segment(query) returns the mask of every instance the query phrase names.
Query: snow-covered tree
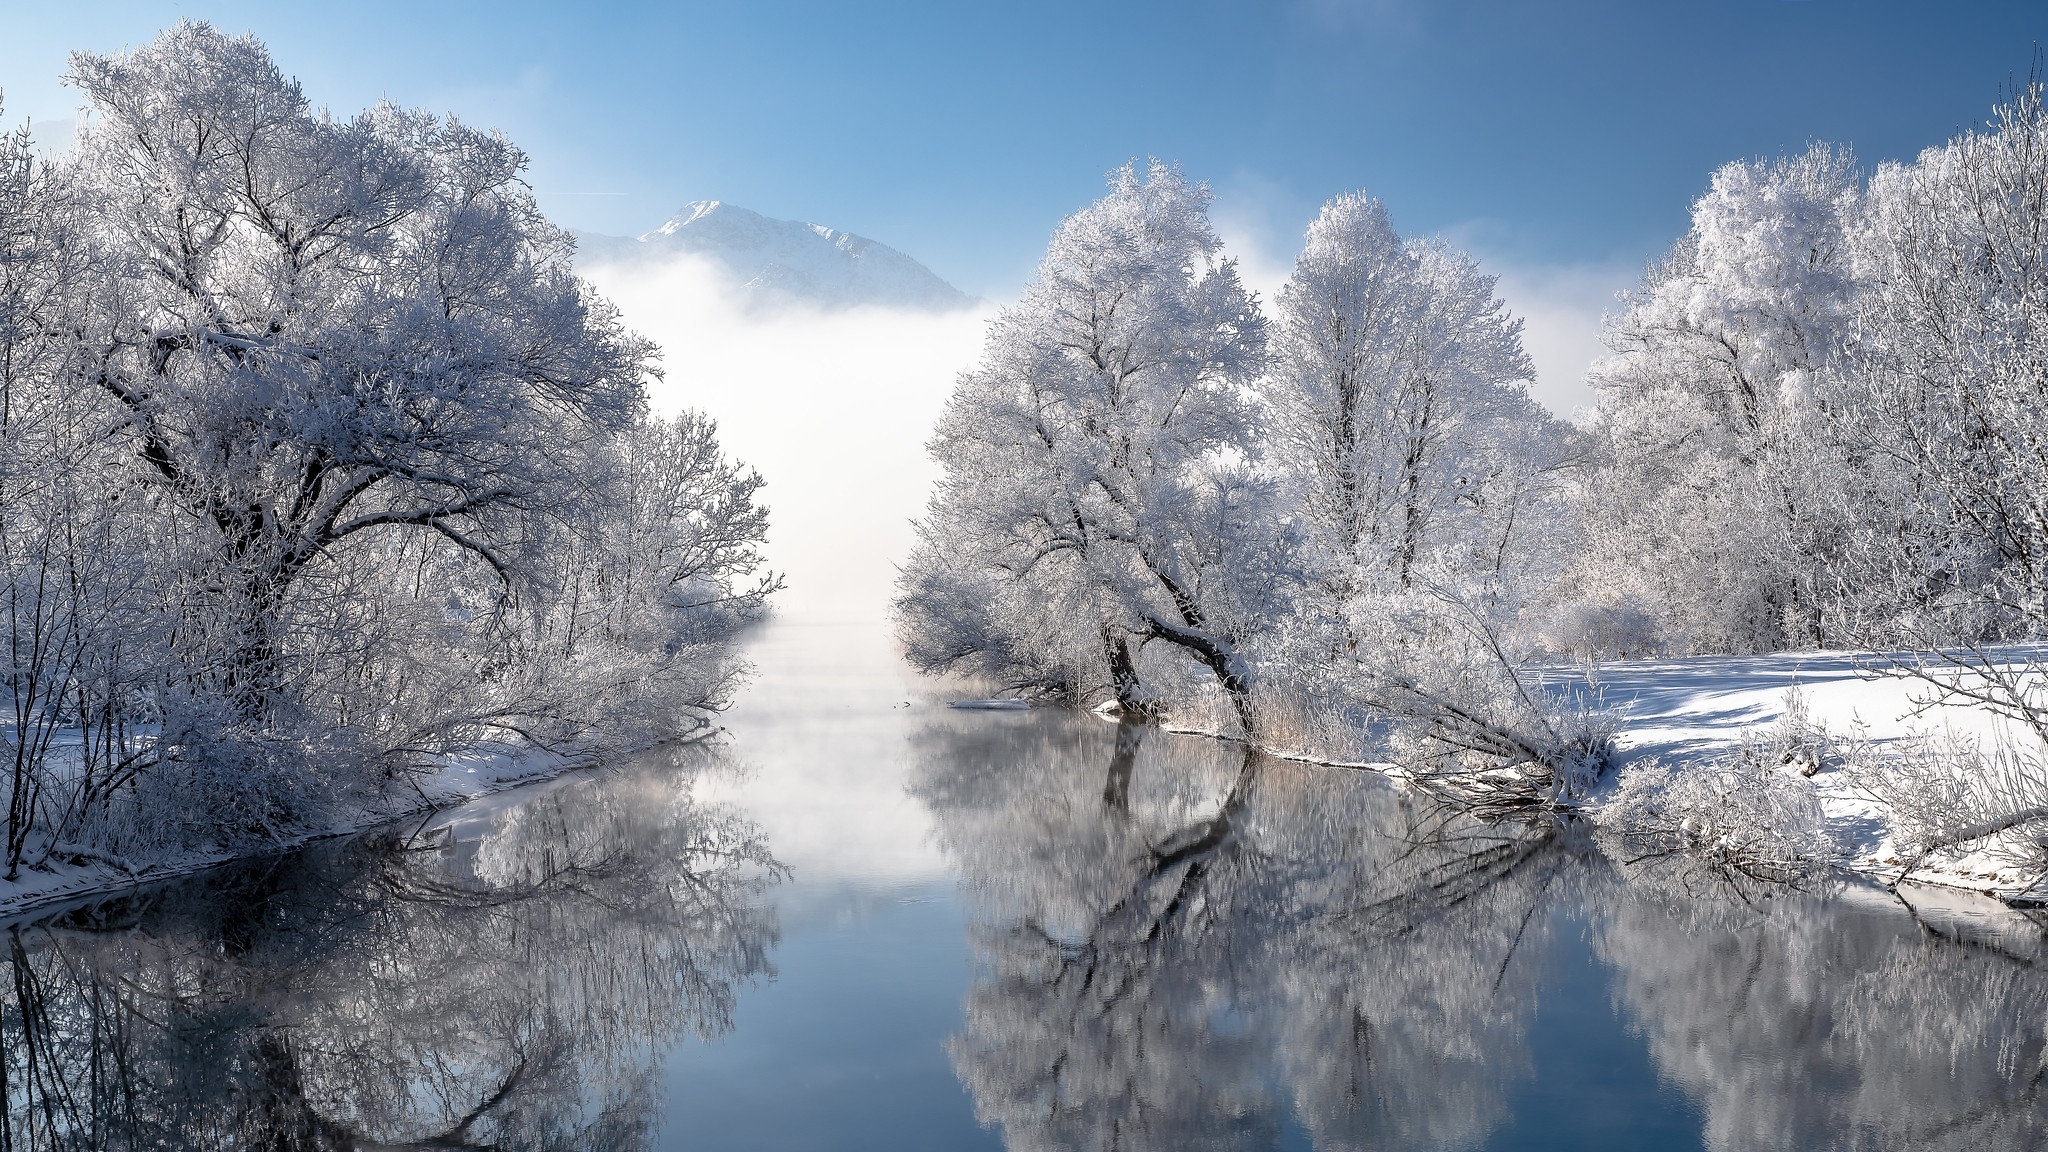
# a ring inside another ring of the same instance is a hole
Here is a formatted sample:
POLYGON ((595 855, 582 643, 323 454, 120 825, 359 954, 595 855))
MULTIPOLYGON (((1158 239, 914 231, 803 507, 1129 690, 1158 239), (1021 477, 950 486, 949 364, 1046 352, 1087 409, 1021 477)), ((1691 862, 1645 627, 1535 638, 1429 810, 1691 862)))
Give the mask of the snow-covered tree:
POLYGON ((2039 634, 2048 628, 2048 404, 2042 382, 2048 379, 2048 115, 2040 82, 2033 82, 2002 104, 1989 128, 1966 133, 1909 164, 1883 164, 1870 182, 1867 213, 1853 240, 1861 290, 1854 300, 1859 336, 1850 381, 1874 458, 1907 472, 1887 515, 1871 524, 1870 586, 1896 597, 1900 639, 1930 643, 2039 634))
POLYGON ((1109 197, 1063 224, 1026 299, 995 322, 982 366, 963 377, 932 446, 946 469, 898 600, 907 650, 923 670, 980 673, 1010 690, 1036 691, 1084 703, 1111 696, 1128 713, 1169 706, 1207 722, 1187 669, 1203 669, 1232 705, 1236 729, 1302 750, 1356 749, 1367 731, 1397 719, 1433 773, 1526 776, 1531 798, 1575 787, 1594 746, 1555 720, 1515 669, 1526 654, 1510 642, 1523 609, 1557 565, 1566 430, 1530 400, 1520 329, 1472 258, 1438 241, 1402 241, 1376 201, 1347 195, 1325 207, 1283 296, 1278 358, 1266 365, 1257 306, 1216 252, 1204 191, 1156 164, 1146 180, 1125 168, 1109 197))
POLYGON ((1514 670, 1527 653, 1511 650, 1524 608, 1546 591, 1564 540, 1568 431, 1527 395, 1533 368, 1521 345, 1520 328, 1472 258, 1440 241, 1400 239, 1379 202, 1358 193, 1329 201, 1311 227, 1283 295, 1274 370, 1260 388, 1271 409, 1269 458, 1299 516, 1299 544, 1290 559, 1310 585, 1284 630, 1289 695, 1352 700, 1361 725, 1398 721, 1402 758, 1435 774, 1476 755, 1487 773, 1518 766, 1545 777, 1584 757, 1514 670))
POLYGON ((1866 455, 1893 475, 1887 501, 1869 510, 1856 542, 1857 582, 1866 607, 1864 643, 1923 650, 1893 664, 1922 681, 1933 697, 1994 714, 2004 723, 2000 737, 1984 746, 1940 739, 1866 766, 1868 786, 1891 807, 1910 870, 1931 855, 1987 849, 2038 866, 2048 814, 2048 670, 2031 651, 1992 650, 1990 644, 2048 634, 2048 253, 2048 108, 2038 74, 1997 107, 1990 123, 1925 152, 1912 164, 1883 164, 1869 182, 1866 213, 1852 240, 1859 286, 1853 302, 1858 338, 1843 376, 1866 455))
POLYGON ((722 456, 712 424, 696 415, 657 421, 644 410, 655 350, 569 270, 572 241, 539 213, 512 143, 451 120, 383 105, 346 121, 314 108, 257 41, 187 21, 135 52, 74 56, 69 78, 88 102, 75 147, 54 161, 33 158, 24 133, 0 141, 0 555, 10 766, 9 867, 20 863, 36 828, 38 855, 230 842, 286 834, 346 795, 364 801, 447 753, 483 746, 582 753, 652 742, 700 727, 735 683, 728 643, 777 583, 757 576, 765 521, 755 476, 722 456), (67 729, 63 766, 49 763, 55 728, 67 729))
POLYGON ((1286 592, 1265 483, 1249 465, 1260 451, 1247 390, 1263 362, 1264 323, 1207 220, 1208 190, 1157 162, 1143 172, 1130 165, 1113 174, 1110 195, 1062 222, 1024 299, 994 320, 980 366, 962 376, 930 447, 945 470, 904 577, 899 609, 910 659, 924 670, 980 672, 1010 687, 1085 702, 1110 694, 1128 710, 1148 707, 1137 656, 1157 643, 1208 671, 1249 731, 1252 669, 1241 647, 1286 592))
POLYGON ((520 176, 526 158, 503 137, 385 105, 344 123, 317 113, 256 42, 187 22, 131 54, 75 57, 70 79, 88 98, 89 116, 66 166, 94 235, 104 277, 90 322, 91 379, 127 412, 125 435, 166 496, 213 533, 223 570, 210 574, 205 594, 219 611, 224 678, 250 714, 262 713, 280 686, 285 602, 308 572, 376 535, 433 533, 493 573, 502 569, 507 516, 556 482, 579 444, 626 428, 638 408, 652 347, 624 333, 614 313, 569 273, 570 240, 541 216, 520 176))
POLYGON ((1844 150, 1818 145, 1793 158, 1725 165, 1693 208, 1693 228, 1606 324, 1611 355, 1591 375, 1601 399, 1593 426, 1602 462, 1585 505, 1589 540, 1578 578, 1581 597, 1615 610, 1644 609, 1662 622, 1663 645, 1690 651, 1758 651, 1841 642, 1848 621, 1837 608, 1854 507, 1870 497, 1851 459, 1839 401, 1829 398, 1848 325, 1853 279, 1847 236, 1861 209, 1854 159, 1844 150))
POLYGON ((1322 584, 1338 600, 1383 582, 1412 587, 1421 565, 1456 552, 1453 564, 1499 573, 1523 535, 1542 530, 1526 512, 1532 478, 1558 431, 1526 393, 1534 369, 1521 345, 1521 325, 1495 294, 1496 278, 1483 275, 1469 256, 1437 241, 1405 241, 1396 235, 1380 202, 1357 193, 1330 200, 1311 227, 1289 283, 1281 293, 1275 369, 1260 391, 1274 409, 1269 429, 1276 462, 1298 492, 1310 564, 1323 571, 1322 584))

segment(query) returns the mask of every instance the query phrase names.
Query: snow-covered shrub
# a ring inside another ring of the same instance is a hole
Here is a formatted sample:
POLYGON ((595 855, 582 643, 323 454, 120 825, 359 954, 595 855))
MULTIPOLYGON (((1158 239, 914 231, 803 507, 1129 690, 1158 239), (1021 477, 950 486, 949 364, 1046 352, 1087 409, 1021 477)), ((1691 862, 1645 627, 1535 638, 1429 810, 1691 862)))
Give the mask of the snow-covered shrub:
POLYGON ((1840 862, 1841 850, 1827 833, 1817 789, 1806 779, 1839 760, 1827 730, 1812 720, 1797 686, 1787 691, 1781 719, 1759 733, 1745 733, 1734 753, 1675 766, 1652 760, 1624 771, 1613 799, 1599 812, 1602 836, 1627 859, 1682 856, 1726 877, 1810 887, 1840 862))
POLYGON ((1854 767, 1851 781, 1858 790, 1888 807, 1895 840, 1909 871, 1937 854, 1987 849, 2021 867, 2048 871, 2048 764, 2040 754, 2006 741, 1993 742, 1988 751, 1976 742, 1951 735, 1909 740, 1882 753, 1869 755, 1854 767))
POLYGON ((216 852, 283 843, 340 817, 345 783, 361 766, 351 760, 357 749, 316 746, 286 735, 250 731, 214 709, 223 724, 210 730, 195 725, 198 715, 180 716, 182 730, 168 755, 134 777, 132 784, 105 797, 77 823, 77 840, 126 861, 142 864, 168 853, 216 852))
POLYGON ((1386 763, 1391 757, 1389 718, 1372 711, 1349 685, 1339 680, 1326 658, 1315 660, 1276 660, 1261 672, 1260 689, 1253 702, 1260 725, 1259 746, 1280 755, 1328 763, 1386 763))
POLYGON ((1813 718, 1801 690, 1795 685, 1784 694, 1784 710, 1776 722, 1759 734, 1744 733, 1741 743, 1743 756, 1763 764, 1789 768, 1808 778, 1841 762, 1835 739, 1824 724, 1813 718))
POLYGON ((1567 806, 1583 795, 1603 774, 1611 750, 1612 718, 1546 684, 1498 621, 1500 606, 1434 582, 1411 589, 1389 587, 1355 601, 1347 627, 1360 640, 1340 670, 1353 698, 1388 725, 1390 755, 1412 783, 1455 805, 1491 809, 1567 806))
POLYGON ((2048 666, 2033 649, 1999 650, 1970 645, 1911 656, 1893 656, 1893 671, 1924 685, 1921 707, 1961 708, 1993 723, 1982 737, 1951 732, 1921 735, 1881 749, 1857 749, 1850 785, 1890 809, 1897 846, 1909 872, 1932 856, 1986 849, 2018 865, 2048 872, 2048 666))
POLYGON ((1636 863, 1664 858, 1685 858, 1726 879, 1810 887, 1829 878, 1840 861, 1842 851, 1826 831, 1820 799, 1813 783, 1752 744, 1726 756, 1680 763, 1649 760, 1628 767, 1621 773, 1616 791, 1597 816, 1599 837, 1624 863, 1636 863))
POLYGON ((1637 658, 1659 654, 1665 646, 1656 615, 1630 597, 1605 596, 1568 602, 1544 613, 1536 629, 1537 638, 1544 648, 1584 664, 1593 664, 1609 660, 1637 658))

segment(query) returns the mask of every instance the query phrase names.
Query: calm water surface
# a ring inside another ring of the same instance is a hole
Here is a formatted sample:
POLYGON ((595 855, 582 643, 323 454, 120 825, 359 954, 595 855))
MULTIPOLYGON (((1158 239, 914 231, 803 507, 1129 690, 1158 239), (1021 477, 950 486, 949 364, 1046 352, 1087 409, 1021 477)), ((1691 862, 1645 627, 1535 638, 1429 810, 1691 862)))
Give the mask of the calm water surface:
POLYGON ((1831 902, 1688 897, 1682 876, 1627 876, 1568 832, 1475 822, 1417 807, 1376 777, 1248 758, 1227 745, 1060 714, 954 713, 896 668, 877 624, 775 623, 751 650, 762 674, 731 717, 733 740, 514 793, 438 817, 11 925, 3 1027, 7 1148, 1032 1149, 2038 1148, 2048 1141, 2048 977, 2037 926, 1849 893, 1831 902))

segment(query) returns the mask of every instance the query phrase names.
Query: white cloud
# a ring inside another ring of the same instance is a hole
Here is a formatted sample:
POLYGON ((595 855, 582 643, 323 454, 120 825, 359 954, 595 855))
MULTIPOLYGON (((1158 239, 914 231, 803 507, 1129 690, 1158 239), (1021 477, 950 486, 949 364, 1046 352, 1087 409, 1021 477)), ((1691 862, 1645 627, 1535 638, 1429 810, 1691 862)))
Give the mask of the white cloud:
POLYGON ((687 257, 663 265, 579 269, 620 308, 628 326, 660 343, 667 375, 651 397, 658 411, 698 408, 718 421, 727 451, 762 472, 771 518, 769 559, 789 580, 777 610, 801 616, 879 617, 891 594, 896 568, 913 544, 910 520, 921 513, 936 471, 923 448, 957 373, 971 365, 979 353, 987 312, 934 313, 874 308, 839 311, 745 309, 723 271, 706 261, 687 257))
POLYGON ((1217 188, 1210 216, 1225 246, 1225 255, 1237 259, 1241 281, 1257 292, 1266 314, 1273 317, 1280 290, 1291 274, 1294 254, 1300 245, 1308 220, 1286 221, 1291 198, 1281 186, 1255 173, 1240 171, 1217 188))
POLYGON ((1484 269, 1500 277, 1498 292, 1513 314, 1525 320, 1524 345, 1538 372, 1531 394, 1553 412, 1570 418, 1579 409, 1591 409, 1595 399, 1584 378, 1592 362, 1608 352, 1600 340, 1602 315, 1616 308, 1616 294, 1629 288, 1639 276, 1639 271, 1617 265, 1520 265, 1477 254, 1484 269))

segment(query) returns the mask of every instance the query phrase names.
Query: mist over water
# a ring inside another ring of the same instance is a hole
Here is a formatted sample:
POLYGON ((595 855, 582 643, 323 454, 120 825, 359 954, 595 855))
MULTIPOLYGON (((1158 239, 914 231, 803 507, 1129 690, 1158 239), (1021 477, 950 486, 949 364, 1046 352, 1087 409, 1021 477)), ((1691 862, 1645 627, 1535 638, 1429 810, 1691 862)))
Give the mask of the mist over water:
POLYGON ((930 312, 876 307, 829 311, 796 307, 753 310, 740 305, 722 271, 707 260, 685 257, 661 265, 595 266, 583 271, 620 309, 628 326, 659 343, 667 378, 652 389, 653 404, 664 413, 694 407, 714 417, 728 452, 763 473, 772 520, 768 556, 789 580, 775 607, 781 616, 880 619, 891 596, 896 564, 912 547, 911 519, 920 515, 936 471, 923 446, 958 373, 972 364, 980 349, 987 311, 930 312))

